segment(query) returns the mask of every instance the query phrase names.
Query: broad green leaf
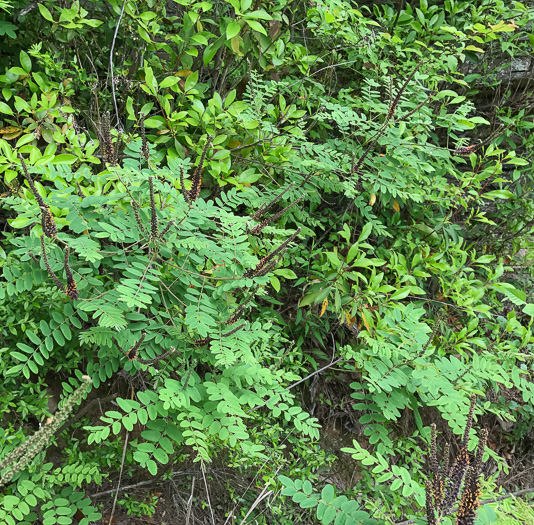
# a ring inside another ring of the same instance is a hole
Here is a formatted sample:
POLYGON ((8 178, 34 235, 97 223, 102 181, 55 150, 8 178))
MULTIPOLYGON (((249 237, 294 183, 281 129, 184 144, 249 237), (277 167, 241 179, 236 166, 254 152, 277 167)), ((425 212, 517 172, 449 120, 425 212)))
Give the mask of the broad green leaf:
POLYGON ((55 22, 49 10, 44 4, 40 3, 37 4, 37 5, 40 12, 43 17, 47 20, 51 22, 55 22))
POLYGON ((249 26, 250 28, 267 36, 267 35, 266 31, 260 23, 254 20, 246 20, 246 22, 249 26))
POLYGON ((193 88, 196 84, 197 84, 199 75, 199 71, 197 70, 192 73, 192 74, 188 76, 185 82, 185 90, 186 92, 193 88))
POLYGON ((228 25, 226 29, 226 36, 228 40, 229 40, 238 35, 241 29, 241 27, 238 22, 233 21, 228 24, 228 25))

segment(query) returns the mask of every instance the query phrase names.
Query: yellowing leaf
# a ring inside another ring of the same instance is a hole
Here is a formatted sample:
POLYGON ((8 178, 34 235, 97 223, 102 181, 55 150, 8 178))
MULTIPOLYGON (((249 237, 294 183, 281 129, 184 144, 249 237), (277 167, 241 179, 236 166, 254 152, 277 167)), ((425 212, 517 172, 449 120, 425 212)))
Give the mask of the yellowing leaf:
POLYGON ((323 317, 322 316, 325 312, 328 306, 328 299, 324 299, 324 300, 322 304, 321 311, 319 317, 323 317))
POLYGON ((351 317, 350 312, 346 311, 345 313, 346 315, 346 319, 347 325, 349 329, 354 325, 357 319, 356 317, 351 317))
POLYGON ((400 211, 400 207, 397 201, 395 199, 393 202, 393 209, 395 212, 399 212, 400 211))
POLYGON ((12 140, 16 138, 21 135, 22 131, 21 130, 14 132, 5 134, 3 138, 6 140, 12 140))
POLYGON ((184 69, 179 71, 175 74, 175 76, 180 77, 186 77, 192 74, 192 71, 188 69, 184 69))
POLYGON ((233 139, 230 139, 227 146, 229 149, 233 149, 239 147, 241 144, 241 142, 237 140, 233 139))
POLYGON ((242 52, 240 52, 240 46, 243 41, 242 37, 238 35, 236 35, 230 40, 231 46, 233 51, 240 56, 244 56, 242 52))
POLYGON ((369 330, 370 332, 371 313, 364 309, 361 310, 362 320, 368 332, 369 330), (367 316, 368 318, 368 319, 366 318, 367 316))
POLYGON ((370 206, 373 206, 376 201, 376 195, 375 193, 371 193, 369 203, 370 206))
POLYGON ((0 134, 9 134, 14 133, 21 130, 20 129, 20 128, 13 126, 9 126, 0 130, 0 134))
POLYGON ((469 45, 464 49, 467 51, 472 51, 482 53, 484 53, 484 50, 480 48, 473 45, 469 45))

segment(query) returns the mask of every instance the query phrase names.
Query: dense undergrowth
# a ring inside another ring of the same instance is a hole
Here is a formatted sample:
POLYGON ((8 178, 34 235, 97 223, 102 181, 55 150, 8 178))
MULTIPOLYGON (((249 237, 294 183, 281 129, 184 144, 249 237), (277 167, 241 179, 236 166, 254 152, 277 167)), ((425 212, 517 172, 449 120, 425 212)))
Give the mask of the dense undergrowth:
POLYGON ((532 487, 534 401, 532 247, 533 207, 533 94, 529 72, 534 46, 531 5, 497 0, 352 3, 338 0, 306 1, 59 1, 0 0, 0 225, 2 229, 0 252, 0 468, 0 523, 105 523, 118 514, 159 523, 393 523, 416 519, 418 523, 527 523, 533 516, 528 500, 509 498, 477 508, 478 502, 532 487), (431 518, 435 506, 445 516, 431 518))

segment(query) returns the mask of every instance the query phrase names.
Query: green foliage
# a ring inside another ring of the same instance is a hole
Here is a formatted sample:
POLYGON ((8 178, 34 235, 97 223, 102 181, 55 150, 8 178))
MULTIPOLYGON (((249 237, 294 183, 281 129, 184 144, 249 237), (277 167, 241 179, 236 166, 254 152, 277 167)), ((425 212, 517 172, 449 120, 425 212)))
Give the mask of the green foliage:
MULTIPOLYGON (((85 500, 86 484, 101 481, 101 468, 119 468, 125 434, 129 436, 125 472, 140 468, 158 476, 189 458, 203 465, 220 461, 260 474, 266 488, 284 484, 287 498, 264 519, 306 520, 300 509, 315 508, 321 523, 390 520, 423 513, 425 476, 421 460, 428 438, 427 417, 442 417, 456 435, 463 431, 472 392, 480 394, 474 416, 514 422, 513 441, 526 437, 534 415, 532 252, 532 110, 529 93, 501 83, 508 70, 495 57, 508 61, 531 55, 533 41, 527 30, 533 9, 520 3, 449 1, 355 6, 340 0, 307 3, 232 1, 129 2, 92 0, 62 4, 47 0, 31 6, 19 0, 0 4, 0 152, 2 245, 0 251, 0 371, 6 389, 0 394, 0 412, 6 424, 0 443, 2 458, 26 440, 20 425, 51 416, 48 399, 53 376, 66 396, 78 387, 84 373, 92 377, 94 397, 111 387, 118 396, 115 405, 78 423, 66 443, 66 466, 46 469, 34 462, 9 485, 1 503, 5 519, 33 521, 34 498, 50 523, 67 522, 79 508, 87 518, 98 514, 85 500), (363 432, 338 454, 362 465, 362 479, 347 500, 328 484, 320 494, 311 487, 333 459, 319 448, 321 422, 305 408, 315 404, 311 386, 326 377, 343 380, 345 400, 337 400, 363 432), (301 384, 299 380, 339 358, 334 367, 301 384), (483 106, 490 93, 491 109, 483 106)), ((253 511, 253 498, 230 489, 235 502, 243 498, 253 511)), ((498 474, 508 467, 494 451, 498 474)), ((141 513, 131 500, 124 500, 129 511, 141 513)))
POLYGON ((353 500, 349 500, 344 495, 336 497, 333 485, 326 485, 320 493, 314 491, 310 481, 292 480, 284 476, 278 476, 284 487, 281 493, 286 496, 290 496, 294 502, 299 504, 301 508, 306 509, 316 508, 316 516, 322 525, 328 525, 332 523, 343 523, 347 525, 355 525, 357 524, 368 525, 379 523, 366 512, 360 509, 358 503, 353 500))
POLYGON ((124 498, 117 501, 118 505, 122 506, 127 509, 127 515, 133 515, 138 517, 147 516, 150 518, 154 515, 156 506, 158 501, 158 496, 152 496, 147 498, 143 501, 139 501, 125 494, 124 498))

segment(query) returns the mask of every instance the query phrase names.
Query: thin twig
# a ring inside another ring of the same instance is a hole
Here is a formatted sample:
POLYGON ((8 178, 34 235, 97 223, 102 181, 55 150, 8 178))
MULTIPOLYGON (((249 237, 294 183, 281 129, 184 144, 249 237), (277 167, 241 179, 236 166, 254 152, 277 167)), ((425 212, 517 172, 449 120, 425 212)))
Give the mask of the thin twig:
POLYGON ((120 120, 116 98, 115 89, 115 81, 113 69, 113 56, 115 44, 119 29, 122 18, 123 18, 125 7, 127 0, 124 0, 122 6, 121 11, 114 34, 111 46, 110 53, 110 67, 111 81, 112 95, 117 121, 119 131, 123 131, 122 125, 120 120))
POLYGON ((211 517, 213 525, 217 524, 216 523, 214 517, 213 510, 210 499, 209 491, 205 474, 205 466, 203 462, 202 461, 201 468, 204 484, 205 484, 206 494, 207 500, 211 515, 211 517))
POLYGON ((195 485, 196 476, 193 476, 192 481, 191 493, 187 503, 187 508, 185 525, 189 525, 190 521, 191 512, 192 508, 195 485))
POLYGON ((124 447, 123 448, 123 453, 122 457, 118 483, 117 488, 115 492, 115 495, 108 525, 112 525, 111 524, 113 520, 113 516, 116 506, 119 491, 125 460, 126 451, 128 442, 129 435, 129 431, 126 432, 124 447))
MULTIPOLYGON (((331 362, 320 369, 310 374, 304 378, 290 385, 286 390, 290 390, 298 385, 314 376, 344 360, 344 358, 339 358, 336 360, 331 362)), ((257 406, 247 411, 246 414, 250 413, 266 406, 269 401, 268 401, 262 405, 257 406)))

